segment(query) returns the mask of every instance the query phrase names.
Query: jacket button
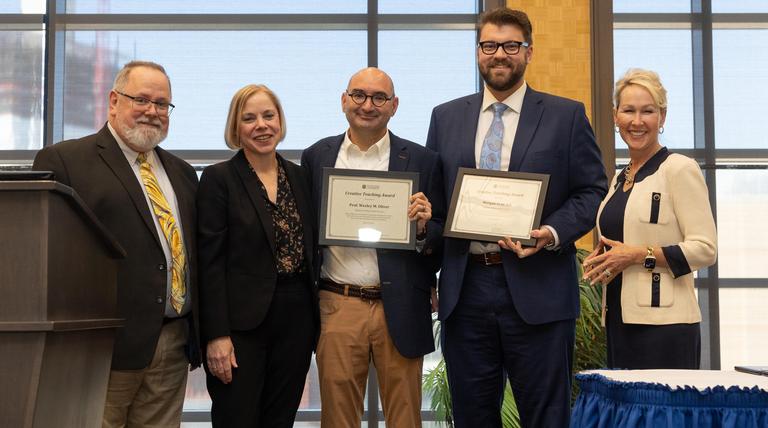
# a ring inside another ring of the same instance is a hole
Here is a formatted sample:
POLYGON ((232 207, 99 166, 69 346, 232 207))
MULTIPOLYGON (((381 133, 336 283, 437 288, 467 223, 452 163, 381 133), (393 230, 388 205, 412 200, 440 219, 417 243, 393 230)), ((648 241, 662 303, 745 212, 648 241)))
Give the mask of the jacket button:
POLYGON ((166 267, 164 264, 160 264, 156 267, 158 267, 158 270, 163 271, 167 268, 166 267))
POLYGON ((157 304, 162 304, 164 301, 163 297, 159 296, 157 296, 156 301, 157 304))
POLYGON ((427 255, 431 255, 433 251, 431 248, 429 248, 425 250, 425 254, 427 255))

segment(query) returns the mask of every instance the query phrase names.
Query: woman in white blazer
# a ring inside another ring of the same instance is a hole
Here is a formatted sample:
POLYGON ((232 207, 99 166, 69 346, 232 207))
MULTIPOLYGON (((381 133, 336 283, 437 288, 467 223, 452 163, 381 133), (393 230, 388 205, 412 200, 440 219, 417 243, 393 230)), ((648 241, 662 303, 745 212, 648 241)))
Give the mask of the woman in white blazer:
POLYGON ((698 164, 692 159, 670 152, 659 143, 659 134, 663 133, 667 109, 666 91, 654 71, 631 69, 616 84, 614 94, 614 118, 616 130, 628 146, 631 159, 627 167, 615 176, 598 212, 597 222, 600 241, 596 249, 584 262, 584 276, 594 284, 604 284, 603 303, 603 321, 607 331, 608 366, 612 368, 641 369, 698 369, 700 361, 700 325, 701 315, 695 294, 693 272, 714 263, 716 256, 716 230, 708 198, 708 191, 698 164))

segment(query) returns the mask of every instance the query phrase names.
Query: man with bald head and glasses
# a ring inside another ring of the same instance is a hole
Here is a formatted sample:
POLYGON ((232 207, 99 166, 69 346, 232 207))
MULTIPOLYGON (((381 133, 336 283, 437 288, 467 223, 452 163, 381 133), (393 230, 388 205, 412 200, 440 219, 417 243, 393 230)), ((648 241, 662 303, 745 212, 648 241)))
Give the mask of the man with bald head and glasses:
POLYGON ((53 171, 57 181, 73 188, 125 249, 128 255, 118 263, 117 306, 125 325, 118 330, 115 340, 103 421, 103 427, 179 427, 188 371, 201 363, 197 335, 197 322, 195 194, 198 180, 194 169, 187 163, 156 146, 166 138, 172 109, 170 81, 163 67, 152 62, 134 61, 127 64, 118 72, 109 95, 109 115, 107 123, 95 134, 46 147, 36 155, 33 169, 53 171))
POLYGON ((386 127, 399 106, 393 83, 387 74, 376 68, 366 68, 353 75, 341 97, 341 106, 349 124, 348 130, 342 134, 323 139, 303 152, 301 164, 310 174, 315 208, 320 211, 323 167, 378 171, 406 171, 419 173, 419 186, 405 215, 417 222, 416 251, 334 246, 322 247, 319 287, 321 330, 317 351, 322 407, 321 426, 335 428, 360 427, 369 365, 372 360, 376 369, 382 405, 387 427, 421 427, 421 379, 423 355, 434 351, 430 313, 436 309, 435 276, 440 260, 444 207, 432 197, 442 187, 436 154, 419 145, 396 136, 386 127))

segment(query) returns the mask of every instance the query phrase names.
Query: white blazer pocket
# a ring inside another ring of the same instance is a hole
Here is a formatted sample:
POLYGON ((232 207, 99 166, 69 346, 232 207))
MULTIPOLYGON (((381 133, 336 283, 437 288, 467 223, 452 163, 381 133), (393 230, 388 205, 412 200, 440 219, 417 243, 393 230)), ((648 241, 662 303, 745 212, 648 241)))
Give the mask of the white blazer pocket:
POLYGON ((672 201, 669 193, 649 191, 642 194, 639 199, 639 219, 642 223, 651 224, 659 224, 661 225, 668 224, 673 216, 673 212, 672 201))
POLYGON ((673 305, 674 301, 674 279, 669 273, 663 272, 651 272, 643 271, 635 274, 636 294, 636 301, 638 306, 643 307, 669 307, 673 305))

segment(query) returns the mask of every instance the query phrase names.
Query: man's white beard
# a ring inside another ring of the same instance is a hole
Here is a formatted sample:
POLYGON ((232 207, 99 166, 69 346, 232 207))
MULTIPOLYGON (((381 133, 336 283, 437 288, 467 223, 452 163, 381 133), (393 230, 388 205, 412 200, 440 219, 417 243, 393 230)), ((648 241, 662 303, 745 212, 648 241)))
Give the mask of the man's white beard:
POLYGON ((141 123, 154 124, 162 126, 159 121, 145 120, 137 120, 135 127, 130 127, 123 123, 122 125, 124 134, 127 140, 126 143, 133 147, 135 150, 137 147, 139 152, 145 152, 153 149, 167 137, 167 130, 162 129, 149 126, 142 126, 141 123))

